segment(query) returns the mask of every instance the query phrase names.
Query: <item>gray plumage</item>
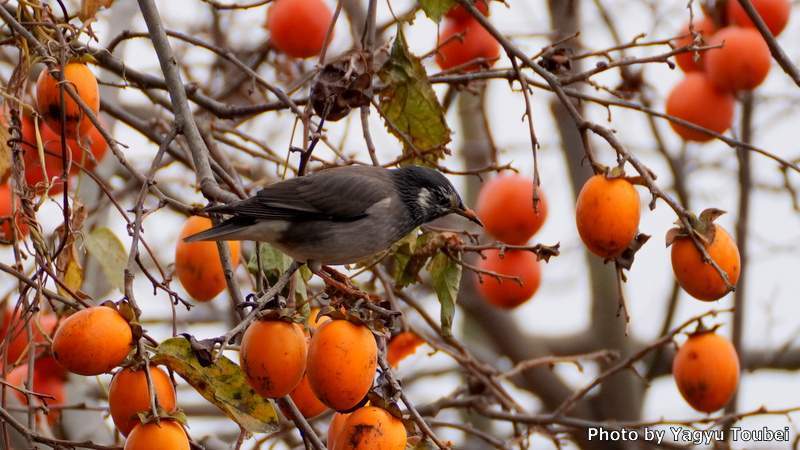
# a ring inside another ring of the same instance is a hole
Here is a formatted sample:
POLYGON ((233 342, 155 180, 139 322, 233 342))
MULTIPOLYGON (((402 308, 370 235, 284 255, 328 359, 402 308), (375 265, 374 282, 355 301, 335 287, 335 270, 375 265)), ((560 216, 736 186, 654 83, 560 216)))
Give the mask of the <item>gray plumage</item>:
POLYGON ((448 180, 436 170, 415 166, 393 169, 368 166, 346 166, 320 171, 313 174, 275 183, 261 190, 253 197, 226 205, 210 207, 206 211, 232 216, 213 228, 186 238, 187 242, 203 240, 247 240, 268 242, 299 262, 313 262, 333 265, 354 263, 387 249, 395 242, 422 224, 451 213, 459 214, 479 223, 473 212, 464 207, 459 196, 448 180))

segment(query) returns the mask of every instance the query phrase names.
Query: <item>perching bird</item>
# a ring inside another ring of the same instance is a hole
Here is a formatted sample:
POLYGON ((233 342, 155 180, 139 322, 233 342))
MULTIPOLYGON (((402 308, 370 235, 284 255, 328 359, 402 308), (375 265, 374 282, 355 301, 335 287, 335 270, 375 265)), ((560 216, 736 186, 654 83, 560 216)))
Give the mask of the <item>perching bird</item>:
POLYGON ((185 238, 186 242, 199 241, 246 240, 268 242, 300 263, 331 265, 349 264, 361 261, 386 249, 420 225, 452 213, 458 214, 480 225, 480 221, 473 211, 464 206, 460 197, 450 182, 437 170, 416 166, 392 169, 370 166, 346 166, 319 171, 310 175, 277 182, 261 190, 253 197, 226 205, 209 207, 206 211, 232 216, 213 228, 185 238))

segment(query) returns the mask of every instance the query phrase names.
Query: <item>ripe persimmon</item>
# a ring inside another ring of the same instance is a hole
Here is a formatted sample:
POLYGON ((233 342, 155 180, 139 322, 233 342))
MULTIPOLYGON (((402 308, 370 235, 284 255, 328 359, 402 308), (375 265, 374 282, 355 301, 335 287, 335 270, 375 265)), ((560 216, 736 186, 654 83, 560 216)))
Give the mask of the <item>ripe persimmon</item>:
POLYGON ((541 189, 535 186, 531 177, 514 174, 497 177, 483 185, 480 191, 477 203, 477 213, 484 226, 486 232, 502 242, 513 245, 521 245, 526 243, 542 226, 547 216, 547 204, 541 189), (533 201, 534 188, 538 191, 539 201, 534 209, 533 201))
POLYGON ((132 430, 125 443, 124 450, 190 450, 190 445, 188 437, 183 427, 177 421, 169 419, 162 419, 158 422, 152 422, 145 424, 139 424, 132 430))
POLYGON ((2 225, 0 225, 0 231, 2 238, 8 241, 12 241, 14 237, 14 229, 16 229, 16 235, 18 239, 23 239, 28 233, 28 227, 21 215, 19 198, 16 198, 14 204, 16 208, 12 208, 12 192, 11 187, 7 182, 0 186, 0 218, 2 218, 2 225))
POLYGON ((323 403, 337 411, 348 410, 356 406, 365 397, 372 385, 377 365, 377 343, 372 333, 366 326, 355 324, 346 320, 332 320, 322 324, 312 338, 309 348, 307 374, 312 390, 323 403))
POLYGON ((640 206, 638 193, 632 184, 624 178, 618 178, 610 179, 603 175, 594 175, 586 181, 578 196, 576 207, 576 223, 579 234, 584 243, 591 252, 603 258, 613 258, 619 256, 629 245, 636 235, 640 218, 640 206))
POLYGON ((328 407, 318 399, 311 388, 307 376, 303 376, 303 378, 290 394, 290 396, 298 409, 305 418, 310 419, 318 416, 327 410, 328 410, 328 407))
MULTIPOLYGON (((175 252, 175 272, 183 287, 192 298, 198 301, 203 302, 211 300, 226 288, 226 281, 216 242, 206 241, 191 242, 187 243, 182 240, 188 236, 211 228, 212 224, 210 219, 198 216, 192 216, 186 222, 179 236, 175 252)), ((232 266, 235 269, 239 261, 240 241, 227 241, 230 253, 232 266)))
POLYGON ((711 413, 725 406, 730 400, 736 390, 739 379, 739 358, 733 345, 725 338, 711 331, 705 331, 695 332, 679 349, 674 358, 672 368, 672 373, 678 388, 685 400, 696 410, 707 413, 711 413))
MULTIPOLYGON (((774 36, 778 36, 783 30, 788 22, 791 11, 791 4, 790 0, 751 0, 752 4, 771 32, 774 36)), ((734 24, 742 27, 755 28, 755 24, 750 19, 746 12, 737 0, 731 0, 727 2, 727 12, 729 21, 734 24)))
POLYGON ((723 47, 714 49, 708 51, 705 58, 705 70, 710 81, 720 90, 729 91, 751 90, 757 87, 766 79, 771 67, 771 56, 769 48, 766 42, 758 31, 750 28, 732 27, 727 27, 718 31, 711 39, 710 45, 723 45, 723 47))
MULTIPOLYGON (((45 67, 41 72, 36 85, 36 103, 38 112, 42 116, 49 127, 56 133, 61 133, 61 97, 59 83, 45 67)), ((98 85, 96 78, 88 67, 82 63, 73 62, 64 66, 62 72, 64 81, 72 85, 80 97, 95 114, 99 113, 100 99, 98 85)), ((65 134, 71 138, 87 135, 92 125, 84 112, 71 96, 65 91, 63 96, 65 119, 65 134)))
MULTIPOLYGON (((14 314, 13 310, 8 310, 3 319, 3 336, 8 335, 9 343, 6 350, 7 354, 7 362, 14 364, 20 362, 26 361, 28 352, 35 350, 29 341, 27 331, 26 321, 18 320, 18 314, 14 314)), ((42 345, 47 343, 55 331, 58 320, 55 314, 40 312, 33 315, 32 319, 33 345, 42 345)), ((38 354, 43 353, 39 350, 38 354)))
MULTIPOLYGON (((729 292, 722 278, 715 268, 709 263, 704 262, 702 255, 689 236, 677 238, 672 244, 671 257, 673 270, 678 282, 685 291, 699 300, 708 301, 718 300, 729 292)), ((712 224, 715 228, 714 237, 710 244, 706 244, 706 250, 711 257, 727 275, 731 285, 735 286, 739 279, 741 267, 739 251, 737 245, 725 229, 718 225, 712 224)))
MULTIPOLYGON (((673 42, 674 47, 678 48, 690 46, 694 43, 694 36, 692 32, 701 36, 704 43, 708 43, 710 39, 716 30, 714 23, 710 18, 705 17, 701 20, 695 21, 691 31, 688 22, 681 31, 681 38, 677 39, 673 42)), ((695 52, 686 52, 675 55, 675 59, 679 67, 685 72, 699 71, 703 70, 703 56, 705 52, 699 52, 700 59, 695 62, 695 52)))
POLYGON ((52 347, 53 355, 59 364, 71 372, 82 375, 91 376, 106 373, 123 362, 132 348, 133 342, 131 329, 129 324, 116 310, 106 306, 97 306, 81 310, 63 320, 54 335, 52 347))
POLYGON ((346 420, 341 430, 335 440, 334 450, 405 450, 407 441, 407 433, 402 420, 392 415, 384 409, 373 406, 365 406, 353 412, 346 420))
MULTIPOLYGON (((667 99, 666 106, 666 113, 696 125, 718 133, 723 133, 731 127, 734 115, 735 99, 731 93, 720 90, 701 72, 692 72, 687 74, 683 80, 674 86, 667 99)), ((715 138, 710 134, 670 121, 670 125, 675 132, 685 140, 690 141, 705 142, 715 138)))
MULTIPOLYGON (((22 134, 23 159, 25 163, 25 175, 27 184, 31 187, 36 187, 40 183, 46 180, 54 182, 49 192, 52 196, 63 191, 63 184, 59 178, 64 170, 64 162, 60 135, 49 128, 45 123, 38 127, 42 143, 44 160, 44 170, 39 156, 33 120, 29 115, 23 115, 21 130, 22 134)), ((70 138, 66 140, 67 150, 70 160, 69 174, 74 175, 79 173, 81 165, 87 170, 93 169, 97 162, 101 161, 107 152, 108 146, 102 135, 97 128, 92 125, 86 135, 76 139, 70 138)), ((38 192, 42 191, 40 185, 38 192)))
POLYGON ((454 21, 446 23, 439 37, 439 47, 436 54, 436 61, 440 68, 446 70, 456 67, 463 71, 476 71, 483 66, 488 67, 493 66, 500 54, 500 43, 474 19, 464 21, 454 21), (481 60, 471 64, 465 65, 480 58, 481 60))
POLYGON ((515 308, 529 299, 535 294, 541 284, 541 270, 539 261, 533 253, 523 250, 506 250, 502 256, 497 248, 483 251, 484 258, 478 262, 478 267, 483 270, 492 272, 509 277, 519 277, 519 284, 514 278, 498 278, 483 273, 477 282, 477 290, 488 303, 501 308, 510 309, 515 308))
POLYGON ((392 337, 387 346, 387 360, 390 365, 396 367, 400 361, 413 354, 414 354, 418 347, 426 342, 412 331, 404 331, 392 337))
MULTIPOLYGON (((39 394, 43 394, 52 397, 45 400, 47 405, 63 405, 66 399, 64 381, 60 376, 54 376, 45 371, 41 370, 37 363, 34 369, 33 374, 32 392, 39 394)), ((6 377, 6 381, 13 386, 25 390, 28 378, 29 365, 23 364, 12 370, 6 377)), ((23 405, 28 405, 28 398, 26 394, 16 389, 13 389, 14 394, 23 405)), ((51 410, 47 415, 48 423, 52 424, 56 422, 59 416, 59 410, 51 410)), ((40 397, 33 396, 35 405, 41 403, 40 397)))
POLYGON ((323 0, 274 0, 269 8, 266 26, 270 33, 270 42, 278 50, 290 56, 297 58, 306 58, 319 54, 324 44, 326 34, 333 18, 332 13, 323 0))
MULTIPOLYGON (((452 20, 457 21, 464 21, 473 19, 472 15, 463 6, 456 4, 448 10, 445 14, 446 17, 452 20)), ((474 6, 485 16, 489 16, 489 6, 487 0, 474 0, 474 6)))
MULTIPOLYGON (((146 376, 143 368, 139 369, 124 368, 115 374, 109 387, 109 396, 108 400, 110 412, 115 425, 123 436, 127 436, 135 426, 141 423, 137 414, 149 412, 151 408, 149 391, 146 376)), ((167 412, 173 412, 176 406, 176 394, 168 374, 158 367, 150 367, 150 377, 155 390, 158 406, 167 412)))
POLYGON ((249 383, 258 394, 269 398, 278 398, 289 394, 302 380, 306 369, 307 353, 307 343, 303 328, 299 324, 276 320, 254 321, 247 329, 242 338, 240 353, 240 360, 241 366, 249 383))
POLYGON ((328 450, 334 450, 335 446, 336 439, 341 432, 350 413, 340 413, 338 412, 333 415, 328 428, 327 441, 326 445, 328 450))

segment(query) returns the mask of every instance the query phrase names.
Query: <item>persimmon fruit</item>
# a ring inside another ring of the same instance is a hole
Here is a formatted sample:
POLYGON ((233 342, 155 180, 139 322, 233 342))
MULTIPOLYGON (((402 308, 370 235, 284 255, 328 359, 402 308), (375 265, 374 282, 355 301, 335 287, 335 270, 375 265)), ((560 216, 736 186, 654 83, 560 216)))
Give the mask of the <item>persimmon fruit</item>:
MULTIPOLYGON (((729 291, 718 271, 709 263, 704 262, 702 255, 690 237, 679 237, 672 243, 671 256, 673 270, 678 282, 685 291, 695 298, 705 301, 715 301, 726 295, 729 291)), ((736 285, 740 276, 741 266, 739 250, 735 242, 724 228, 715 224, 711 224, 715 229, 714 237, 710 244, 706 244, 706 250, 709 255, 727 275, 731 285, 736 285)))
MULTIPOLYGON (((666 106, 666 113, 670 115, 718 133, 723 133, 729 129, 733 122, 735 103, 735 99, 731 93, 718 89, 702 72, 692 72, 686 74, 685 78, 673 87, 667 99, 666 106)), ((706 142, 714 138, 711 134, 670 121, 670 126, 680 137, 687 141, 706 142)))
POLYGON ((474 20, 454 21, 446 23, 441 32, 438 41, 440 46, 436 54, 436 61, 441 69, 448 70, 457 67, 463 71, 475 71, 484 66, 488 67, 493 66, 500 54, 500 45, 497 41, 481 24, 474 20), (467 64, 480 58, 483 60, 467 64))
POLYGON ((519 277, 519 284, 514 278, 498 278, 484 273, 476 282, 478 291, 485 300, 492 305, 506 309, 512 309, 529 300, 537 291, 541 282, 541 272, 540 263, 533 253, 523 250, 506 250, 502 257, 499 249, 491 249, 483 252, 484 258, 477 263, 480 269, 492 272, 509 277, 519 277))
POLYGON ((307 376, 303 376, 303 377, 299 384, 294 388, 290 394, 290 396, 298 409, 303 416, 308 419, 313 419, 329 409, 324 403, 319 400, 312 390, 307 376))
POLYGON ((513 245, 521 245, 526 243, 542 226, 547 216, 547 203, 541 189, 534 186, 534 181, 530 177, 514 174, 494 178, 482 186, 478 198, 476 210, 486 232, 500 241, 513 245), (535 191, 538 191, 539 201, 534 209, 533 196, 535 191))
MULTIPOLYGON (((39 128, 40 137, 42 142, 44 158, 44 170, 39 156, 33 120, 30 116, 23 115, 21 130, 22 134, 23 159, 25 163, 25 175, 27 184, 32 187, 36 187, 45 180, 52 180, 53 184, 50 189, 49 194, 54 195, 63 191, 63 184, 59 178, 64 170, 64 164, 60 135, 43 123, 39 128)), ((97 128, 92 125, 86 135, 76 139, 70 138, 66 140, 67 150, 71 162, 68 174, 73 175, 80 173, 80 165, 87 170, 93 169, 97 162, 101 161, 107 152, 108 146, 102 135, 97 128)), ((38 186, 38 193, 42 192, 42 186, 38 186)))
POLYGON ((718 31, 711 39, 710 45, 723 45, 723 47, 714 49, 708 51, 705 58, 705 70, 710 81, 720 90, 729 91, 753 90, 766 79, 771 67, 771 54, 768 46, 759 32, 755 29, 738 27, 727 27, 718 31))
MULTIPOLYGON (((64 380, 59 376, 55 376, 41 369, 38 364, 34 367, 33 376, 32 391, 37 394, 43 394, 52 397, 45 400, 47 405, 63 405, 66 398, 64 380)), ((28 379, 29 366, 26 363, 13 369, 6 377, 6 381, 17 388, 26 389, 26 383, 28 379)), ((18 390, 13 389, 14 394, 23 405, 28 405, 28 399, 26 394, 18 390)), ((47 419, 50 424, 55 423, 60 415, 58 410, 51 410, 48 414, 47 419)), ((42 403, 37 396, 33 396, 35 405, 42 403)))
POLYGON ((312 338, 309 348, 307 374, 312 390, 321 401, 336 411, 348 410, 359 404, 371 388, 377 366, 377 343, 371 331, 365 326, 344 320, 332 320, 322 324, 312 338))
MULTIPOLYGON (((681 31, 681 38, 674 40, 673 45, 677 48, 686 47, 694 44, 694 36, 692 32, 701 36, 704 43, 708 43, 716 30, 714 23, 710 18, 704 17, 703 19, 694 22, 691 31, 688 22, 681 31)), ((685 72, 702 71, 703 69, 704 52, 699 52, 699 60, 695 61, 695 52, 686 52, 675 55, 675 59, 679 67, 685 72)))
POLYGON ((317 55, 321 52, 327 31, 330 27, 333 16, 331 11, 323 0, 274 0, 269 8, 266 26, 270 34, 270 41, 275 48, 292 57, 299 58, 306 58, 317 55))
POLYGON ((91 376, 105 373, 118 366, 125 360, 133 345, 132 332, 129 324, 116 310, 106 306, 97 306, 80 310, 62 321, 54 336, 52 347, 53 355, 60 365, 71 372, 82 375, 91 376))
MULTIPOLYGON (((771 32, 774 36, 778 36, 784 29, 789 19, 791 11, 791 4, 790 0, 751 0, 752 4, 771 32)), ((728 18, 730 22, 741 27, 756 28, 744 9, 737 0, 729 0, 727 3, 727 10, 728 18)))
POLYGON ((326 444, 328 450, 334 450, 336 441, 336 439, 340 434, 347 420, 351 413, 340 413, 338 412, 333 415, 328 428, 327 439, 327 446, 326 444))
POLYGON ((623 178, 610 179, 603 175, 594 175, 586 181, 578 196, 576 206, 576 223, 579 234, 586 247, 594 254, 604 258, 613 258, 619 256, 629 245, 636 235, 640 218, 640 205, 638 193, 633 185, 623 178))
POLYGON ((425 341, 412 331, 404 331, 391 338, 387 346, 387 360, 390 365, 396 367, 400 361, 415 353, 418 347, 425 343, 425 341))
POLYGON ((145 424, 140 424, 133 428, 127 439, 123 450, 190 450, 190 445, 188 437, 184 429, 177 421, 168 419, 162 419, 158 422, 152 422, 145 424))
POLYGON ((694 409, 701 412, 710 413, 722 408, 729 402, 737 388, 739 377, 739 360, 734 346, 725 338, 711 331, 701 331, 691 335, 688 339, 679 349, 674 358, 672 368, 673 377, 682 396, 694 409))
POLYGON ((33 346, 47 344, 48 338, 52 337, 57 325, 58 319, 54 314, 41 312, 34 314, 30 320, 32 320, 33 345, 29 342, 25 320, 23 321, 18 319, 19 314, 15 314, 13 310, 7 310, 3 320, 3 336, 8 336, 9 342, 7 349, 7 361, 12 364, 24 361, 29 351, 34 351, 33 346))
MULTIPOLYGON (((461 21, 474 20, 473 16, 463 6, 456 4, 445 13, 445 17, 455 21, 461 21)), ((489 6, 487 0, 474 0, 474 6, 485 16, 489 16, 489 6)))
POLYGON ((278 398, 287 395, 295 389, 302 380, 306 369, 307 353, 307 343, 303 328, 299 324, 276 320, 254 321, 247 329, 242 338, 240 353, 240 360, 241 366, 249 383, 258 394, 270 398, 278 398))
MULTIPOLYGON (((220 258, 216 242, 208 241, 186 242, 182 240, 189 236, 211 228, 212 224, 210 219, 198 216, 192 216, 186 221, 179 237, 175 252, 175 272, 183 287, 192 298, 201 302, 210 301, 224 290, 227 286, 223 267, 220 258)), ((238 266, 240 249, 240 241, 227 241, 231 259, 231 263, 234 269, 238 266)))
POLYGON ((20 202, 17 197, 13 203, 14 207, 12 209, 12 191, 11 187, 7 182, 0 186, 0 218, 3 218, 2 225, 0 225, 0 231, 4 240, 13 241, 15 231, 18 239, 23 239, 28 233, 28 229, 27 225, 22 217, 20 209, 20 202))
POLYGON ((365 406, 354 411, 346 420, 341 430, 335 440, 334 450, 405 450, 407 441, 407 432, 401 419, 395 417, 385 410, 374 406, 365 406))
MULTIPOLYGON (((140 424, 138 414, 150 411, 150 396, 146 377, 144 369, 124 368, 114 375, 109 388, 109 408, 114 424, 123 436, 127 436, 136 425, 140 424)), ((158 406, 166 412, 173 412, 176 406, 176 394, 168 374, 163 370, 157 367, 150 367, 150 376, 155 390, 158 406)))
MULTIPOLYGON (((56 133, 61 133, 61 97, 59 83, 45 67, 41 72, 36 85, 36 103, 38 112, 44 119, 47 125, 56 133)), ((83 63, 73 62, 65 65, 62 71, 64 82, 71 84, 75 89, 78 95, 95 114, 99 113, 100 98, 97 80, 89 68, 83 63)), ((63 108, 65 116, 65 132, 68 137, 73 138, 87 134, 92 126, 91 122, 75 100, 65 90, 63 98, 63 108)))

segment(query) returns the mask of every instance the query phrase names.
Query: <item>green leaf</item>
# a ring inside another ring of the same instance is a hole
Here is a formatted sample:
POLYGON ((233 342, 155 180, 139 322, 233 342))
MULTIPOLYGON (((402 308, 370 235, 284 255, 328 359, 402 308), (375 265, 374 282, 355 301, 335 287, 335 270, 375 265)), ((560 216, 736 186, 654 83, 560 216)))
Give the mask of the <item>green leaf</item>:
POLYGON ((451 131, 446 123, 444 111, 429 81, 421 61, 409 51, 402 30, 398 27, 397 36, 393 45, 390 57, 379 72, 379 76, 386 87, 380 92, 380 109, 389 131, 404 143, 404 155, 420 155, 406 162, 420 164, 431 164, 444 157, 447 152, 446 146, 450 141, 451 131))
POLYGON ((455 0, 419 0, 420 6, 425 13, 427 17, 436 22, 439 22, 444 14, 456 4, 455 0))
MULTIPOLYGON (((284 272, 291 266, 293 259, 271 245, 266 243, 260 243, 260 250, 262 269, 270 283, 274 283, 280 276, 284 272)), ((312 275, 309 269, 304 264, 294 276, 295 280, 295 292, 296 300, 303 301, 308 298, 307 287, 307 282, 312 275)), ((248 269, 251 273, 256 274, 258 270, 258 263, 255 252, 248 262, 248 269)))
POLYGON ((259 395, 250 387, 240 367, 229 359, 223 356, 207 367, 203 367, 192 351, 189 340, 179 337, 164 340, 157 348, 151 362, 165 365, 180 375, 199 393, 210 402, 216 406, 227 416, 250 433, 271 433, 279 428, 278 416, 271 401, 259 395))
POLYGON ((438 252, 432 259, 428 267, 430 273, 432 278, 432 284, 440 303, 440 320, 443 332, 448 337, 451 333, 453 319, 455 312, 455 306, 459 289, 462 271, 462 266, 442 252, 438 252))
POLYGON ((435 233, 429 233, 428 232, 417 235, 412 245, 403 241, 396 254, 395 281, 398 287, 402 288, 419 282, 419 273, 426 265, 433 254, 428 247, 429 242, 435 237, 435 233))
POLYGON ((124 292, 124 271, 127 265, 127 253, 122 243, 112 231, 106 227, 101 227, 92 231, 85 239, 84 244, 90 255, 97 260, 109 284, 121 292, 124 292))

